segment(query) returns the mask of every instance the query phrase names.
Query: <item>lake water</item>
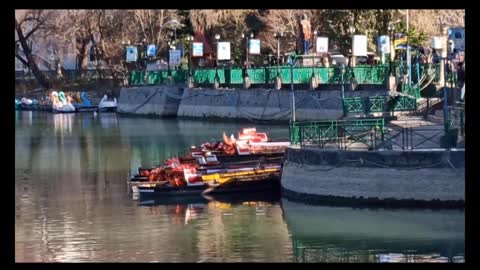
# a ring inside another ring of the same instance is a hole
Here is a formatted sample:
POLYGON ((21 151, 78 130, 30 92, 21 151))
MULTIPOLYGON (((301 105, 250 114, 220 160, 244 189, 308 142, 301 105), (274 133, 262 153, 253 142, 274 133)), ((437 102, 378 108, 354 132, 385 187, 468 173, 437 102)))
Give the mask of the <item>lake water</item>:
MULTIPOLYGON (((15 111, 15 258, 17 262, 397 262, 464 262, 464 212, 455 210, 396 210, 317 206, 289 201, 279 196, 258 196, 254 199, 235 201, 215 199, 195 201, 145 201, 134 198, 128 193, 126 180, 140 166, 150 166, 158 164, 171 155, 191 146, 220 139, 223 131, 229 135, 253 124, 170 119, 158 119, 120 116, 112 113, 59 114, 15 111)), ((256 125, 258 131, 267 131, 272 139, 288 139, 288 126, 256 125)))

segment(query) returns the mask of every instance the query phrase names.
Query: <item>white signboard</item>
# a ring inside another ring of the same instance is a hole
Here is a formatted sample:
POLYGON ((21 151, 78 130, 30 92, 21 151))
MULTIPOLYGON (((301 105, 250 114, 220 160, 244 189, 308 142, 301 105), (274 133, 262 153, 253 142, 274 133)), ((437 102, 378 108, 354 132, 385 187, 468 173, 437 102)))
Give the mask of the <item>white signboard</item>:
POLYGON ((442 49, 444 48, 445 40, 443 37, 433 37, 432 40, 432 48, 438 50, 442 49))
POLYGON ((126 55, 126 62, 136 62, 138 56, 137 47, 133 46, 129 46, 125 49, 127 50, 126 55))
POLYGON ((316 52, 319 53, 328 53, 328 37, 317 37, 316 42, 316 52))
POLYGON ((150 44, 149 46, 148 44, 147 51, 147 56, 152 57, 154 57, 156 54, 156 48, 155 44, 150 44))
POLYGON ((195 57, 202 57, 203 55, 203 43, 201 42, 193 42, 192 45, 192 52, 193 50, 192 56, 195 57))
POLYGON ((179 50, 169 50, 169 64, 172 65, 180 65, 181 63, 181 51, 179 50))
POLYGON ((230 42, 218 42, 218 51, 217 49, 218 60, 230 60, 231 56, 230 55, 230 42))
POLYGON ((367 36, 363 35, 354 35, 353 38, 352 51, 354 56, 367 56, 367 36))
POLYGON ((261 44, 259 39, 250 39, 249 42, 249 53, 253 55, 258 55, 260 54, 261 44))
POLYGON ((390 41, 389 36, 385 35, 380 35, 382 36, 378 36, 377 41, 377 49, 378 53, 390 53, 390 41))

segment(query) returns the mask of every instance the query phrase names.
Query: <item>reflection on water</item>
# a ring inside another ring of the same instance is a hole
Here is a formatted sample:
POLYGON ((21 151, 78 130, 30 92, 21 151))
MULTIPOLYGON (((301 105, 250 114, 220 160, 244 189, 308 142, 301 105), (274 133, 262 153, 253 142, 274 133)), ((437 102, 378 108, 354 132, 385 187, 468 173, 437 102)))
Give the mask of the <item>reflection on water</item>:
POLYGON ((72 113, 58 113, 53 115, 54 119, 54 128, 56 132, 60 133, 60 136, 71 135, 72 131, 72 125, 73 119, 76 115, 72 113))
POLYGON ((283 214, 292 237, 292 241, 294 246, 295 260, 299 262, 457 262, 464 262, 464 212, 457 210, 412 210, 390 209, 358 209, 347 207, 314 206, 282 199, 283 214))
MULTIPOLYGON (((416 214, 412 211, 396 212, 384 211, 378 216, 357 210, 341 211, 336 208, 319 208, 298 204, 294 207, 278 200, 278 195, 271 197, 264 195, 247 198, 204 198, 192 201, 134 200, 127 194, 126 181, 130 172, 141 166, 150 166, 160 163, 170 155, 194 145, 218 139, 224 130, 227 134, 236 132, 246 124, 162 119, 129 118, 107 113, 54 114, 42 112, 27 112, 17 111, 16 115, 15 144, 15 261, 40 262, 60 261, 65 262, 88 261, 131 262, 245 262, 342 261, 345 256, 339 254, 351 252, 358 256, 371 257, 370 261, 390 261, 415 249, 417 256, 430 256, 435 253, 452 261, 463 257, 463 213, 437 214, 443 212, 416 214), (319 250, 326 247, 328 259, 324 260, 319 250), (337 224, 357 224, 350 227, 337 224), (357 220, 371 220, 367 224, 357 220)), ((260 131, 266 130, 275 139, 288 138, 288 128, 283 126, 256 126, 260 131)))

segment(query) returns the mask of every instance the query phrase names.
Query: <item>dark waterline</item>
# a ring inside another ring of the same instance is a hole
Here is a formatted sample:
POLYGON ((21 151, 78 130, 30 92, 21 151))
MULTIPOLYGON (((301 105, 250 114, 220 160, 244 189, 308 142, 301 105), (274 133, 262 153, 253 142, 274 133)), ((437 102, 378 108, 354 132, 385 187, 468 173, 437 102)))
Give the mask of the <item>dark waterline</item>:
MULTIPOLYGON (((85 261, 132 262, 264 262, 417 261, 464 261, 464 212, 452 210, 377 210, 313 206, 288 201, 284 199, 260 197, 251 201, 190 201, 169 203, 162 201, 148 202, 133 200, 127 192, 126 182, 130 173, 140 166, 150 166, 158 164, 173 154, 204 142, 220 139, 224 130, 228 135, 253 125, 242 122, 231 123, 227 122, 129 117, 112 114, 59 114, 15 111, 15 206, 16 210, 15 255, 17 262, 85 261)), ((288 125, 256 125, 258 131, 267 131, 274 140, 288 138, 288 125)))

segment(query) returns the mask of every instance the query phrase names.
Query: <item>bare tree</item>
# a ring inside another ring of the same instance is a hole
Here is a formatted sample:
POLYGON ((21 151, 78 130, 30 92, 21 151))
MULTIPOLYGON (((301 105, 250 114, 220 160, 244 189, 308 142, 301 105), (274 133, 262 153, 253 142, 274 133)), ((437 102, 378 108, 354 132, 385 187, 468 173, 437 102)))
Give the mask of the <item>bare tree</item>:
POLYGON ((49 25, 49 19, 51 19, 52 11, 38 10, 16 10, 15 15, 15 57, 31 70, 33 74, 41 86, 48 88, 50 85, 50 81, 39 69, 35 59, 32 46, 35 35, 40 31, 48 29, 49 25))

